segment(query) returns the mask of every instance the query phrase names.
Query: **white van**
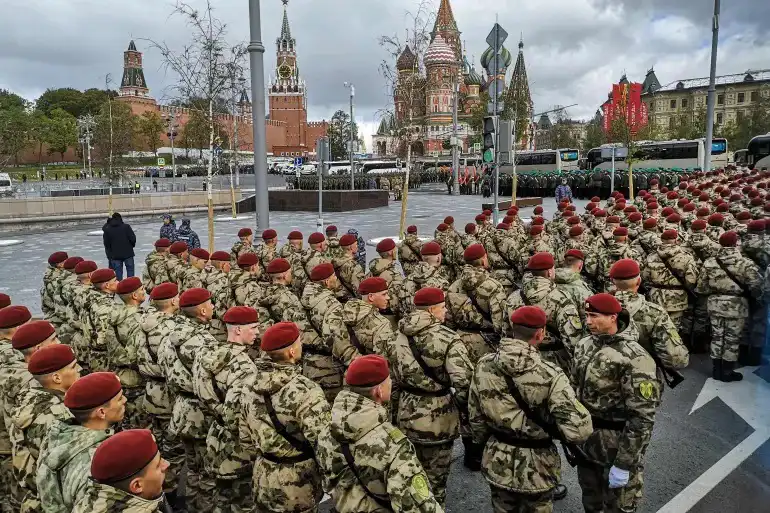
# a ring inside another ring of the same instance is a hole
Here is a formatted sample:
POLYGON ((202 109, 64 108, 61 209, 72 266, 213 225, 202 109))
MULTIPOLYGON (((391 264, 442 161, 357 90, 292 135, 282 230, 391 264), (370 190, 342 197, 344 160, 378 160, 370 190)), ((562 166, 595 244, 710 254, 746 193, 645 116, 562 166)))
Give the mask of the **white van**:
POLYGON ((0 173, 0 196, 13 196, 13 190, 11 176, 7 173, 0 173))

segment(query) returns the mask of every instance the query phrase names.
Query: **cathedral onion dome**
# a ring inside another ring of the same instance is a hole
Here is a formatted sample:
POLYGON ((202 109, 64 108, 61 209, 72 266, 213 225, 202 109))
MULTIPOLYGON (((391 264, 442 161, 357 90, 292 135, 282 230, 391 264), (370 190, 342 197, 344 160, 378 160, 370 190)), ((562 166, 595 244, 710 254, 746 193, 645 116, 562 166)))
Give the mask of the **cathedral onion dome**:
MULTIPOLYGON (((484 69, 489 70, 490 66, 494 65, 494 50, 492 47, 488 47, 484 52, 481 57, 481 64, 484 69)), ((512 61, 512 56, 508 49, 503 46, 501 53, 501 60, 499 64, 501 68, 508 68, 512 61)))
POLYGON ((417 58, 408 45, 406 46, 401 54, 398 58, 396 64, 397 70, 402 71, 407 71, 414 70, 417 62, 417 58))
POLYGON ((465 81, 466 85, 472 86, 473 85, 481 86, 484 82, 483 78, 480 74, 476 72, 475 67, 471 67, 470 71, 465 81))
POLYGON ((457 57, 454 51, 445 41, 441 35, 437 35, 433 41, 429 46, 426 52, 424 60, 426 66, 430 66, 446 64, 452 65, 457 64, 457 57))

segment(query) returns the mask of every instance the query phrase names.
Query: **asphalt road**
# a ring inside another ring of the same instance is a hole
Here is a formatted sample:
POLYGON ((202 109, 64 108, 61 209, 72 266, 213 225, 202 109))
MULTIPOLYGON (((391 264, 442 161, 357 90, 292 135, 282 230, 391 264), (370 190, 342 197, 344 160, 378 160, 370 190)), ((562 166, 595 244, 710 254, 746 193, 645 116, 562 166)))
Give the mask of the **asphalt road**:
MULTIPOLYGON (((687 380, 675 390, 666 390, 645 461, 645 488, 640 513, 715 513, 719 512, 768 513, 770 506, 770 369, 742 369, 746 378, 743 382, 718 386, 709 378, 710 362, 706 355, 694 355, 684 374, 687 380)), ((100 230, 101 222, 92 226, 35 235, 14 235, 7 237, 24 241, 20 245, 0 248, 0 291, 10 294, 15 303, 25 304, 39 314, 39 288, 47 257, 52 251, 63 250, 106 264, 100 237, 87 235, 90 230, 100 230)), ((446 215, 453 214, 459 229, 480 212, 481 196, 452 196, 424 190, 410 194, 407 224, 416 224, 421 234, 430 234, 446 215)), ((491 512, 488 487, 480 474, 467 472, 462 465, 462 446, 458 442, 449 484, 447 512, 491 512)), ((393 202, 387 207, 350 213, 337 213, 325 215, 324 224, 337 224, 342 233, 355 225, 365 239, 396 234, 401 206, 401 202, 393 202)), ((316 213, 271 213, 270 224, 283 240, 290 230, 300 229, 306 236, 316 229, 316 213)), ((160 221, 131 223, 137 235, 137 271, 141 272, 144 258, 158 235, 160 221)), ((554 507, 557 512, 581 512, 580 493, 575 472, 564 462, 563 480, 570 490, 569 496, 554 507)), ((256 227, 254 216, 241 221, 215 223, 215 244, 218 249, 230 249, 240 226, 256 227)), ((192 225, 206 243, 206 222, 204 217, 193 217, 192 225)), ((553 198, 545 198, 546 216, 551 217, 555 204, 553 198)), ((523 209, 522 217, 531 216, 531 209, 523 209)), ((369 248, 369 259, 374 256, 373 248, 369 248)))

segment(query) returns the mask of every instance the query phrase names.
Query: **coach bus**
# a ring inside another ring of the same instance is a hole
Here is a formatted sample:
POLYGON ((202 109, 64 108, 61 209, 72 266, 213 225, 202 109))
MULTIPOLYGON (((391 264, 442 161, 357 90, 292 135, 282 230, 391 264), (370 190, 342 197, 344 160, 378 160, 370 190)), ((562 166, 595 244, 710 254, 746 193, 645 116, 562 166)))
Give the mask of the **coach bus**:
MULTIPOLYGON (((556 150, 548 149, 547 150, 525 151, 517 151, 515 155, 517 167, 517 173, 532 171, 570 171, 578 169, 578 162, 580 157, 578 149, 560 149, 556 150)), ((510 172, 513 167, 509 165, 505 165, 502 172, 510 172)))
MULTIPOLYGON (((679 168, 683 169, 700 167, 704 168, 705 156, 705 139, 697 139, 693 140, 645 141, 638 142, 634 156, 634 168, 679 168)), ((724 168, 728 163, 728 144, 725 138, 712 138, 711 168, 724 168)), ((612 167, 611 159, 602 157, 602 149, 610 148, 614 144, 607 144, 589 151, 587 155, 587 161, 588 169, 608 169, 612 167)), ((616 169, 627 169, 626 158, 616 158, 615 165, 616 169)))
POLYGON ((770 168, 770 133, 758 136, 751 139, 747 147, 748 152, 747 159, 748 160, 747 164, 752 169, 770 168))

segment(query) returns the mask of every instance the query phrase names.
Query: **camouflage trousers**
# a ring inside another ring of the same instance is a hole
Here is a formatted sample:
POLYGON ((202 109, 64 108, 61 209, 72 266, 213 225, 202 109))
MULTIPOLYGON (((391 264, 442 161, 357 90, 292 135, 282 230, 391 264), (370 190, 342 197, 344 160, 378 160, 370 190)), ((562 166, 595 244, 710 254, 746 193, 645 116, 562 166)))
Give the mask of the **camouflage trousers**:
POLYGON ((185 447, 180 441, 169 434, 169 426, 170 418, 151 415, 151 429, 155 437, 160 452, 165 460, 169 462, 169 466, 165 476, 163 490, 167 493, 172 491, 176 491, 179 485, 179 478, 183 470, 185 462, 185 447))
POLYGON ((668 311, 668 315, 676 328, 678 332, 682 333, 685 329, 689 331, 689 325, 685 326, 684 324, 685 316, 685 311, 668 311))
POLYGON ((513 492, 491 485, 490 484, 492 508, 494 513, 552 513, 553 509, 552 497, 553 493, 552 491, 539 494, 525 494, 513 492))
POLYGON ((18 484, 13 473, 12 456, 9 454, 2 454, 0 457, 0 497, 4 498, 0 502, 0 513, 10 513, 18 511, 20 507, 20 494, 18 484))
POLYGON ((215 484, 216 488, 215 492, 213 513, 249 513, 253 512, 255 507, 252 488, 252 480, 250 475, 230 480, 215 479, 215 484))
POLYGON ((323 476, 322 471, 313 459, 290 463, 277 463, 258 457, 254 465, 252 483, 256 512, 285 513, 304 513, 317 511, 324 494, 323 487, 323 476))
POLYGON ((121 426, 122 430, 135 429, 152 429, 152 422, 146 413, 143 404, 145 393, 145 386, 137 388, 123 388, 123 393, 126 398, 125 413, 121 426))
POLYGON ((735 362, 738 358, 739 347, 743 334, 744 326, 746 322, 746 318, 725 318, 712 315, 711 318, 712 336, 711 341, 711 359, 721 359, 730 362, 735 362))
POLYGON ((185 460, 187 467, 186 494, 188 508, 192 511, 201 513, 214 511, 216 482, 215 478, 206 472, 204 462, 206 451, 206 440, 184 439, 185 460))
POLYGON ((586 513, 631 513, 635 512, 642 497, 643 485, 643 471, 641 467, 630 472, 629 482, 622 488, 611 489, 608 482, 609 468, 597 465, 585 466, 578 465, 578 479, 582 492, 582 503, 586 513))
POLYGON ((413 443, 415 448, 417 457, 421 464, 428 478, 431 490, 438 503, 445 507, 446 497, 446 488, 451 466, 453 449, 453 441, 437 445, 425 445, 413 443))

